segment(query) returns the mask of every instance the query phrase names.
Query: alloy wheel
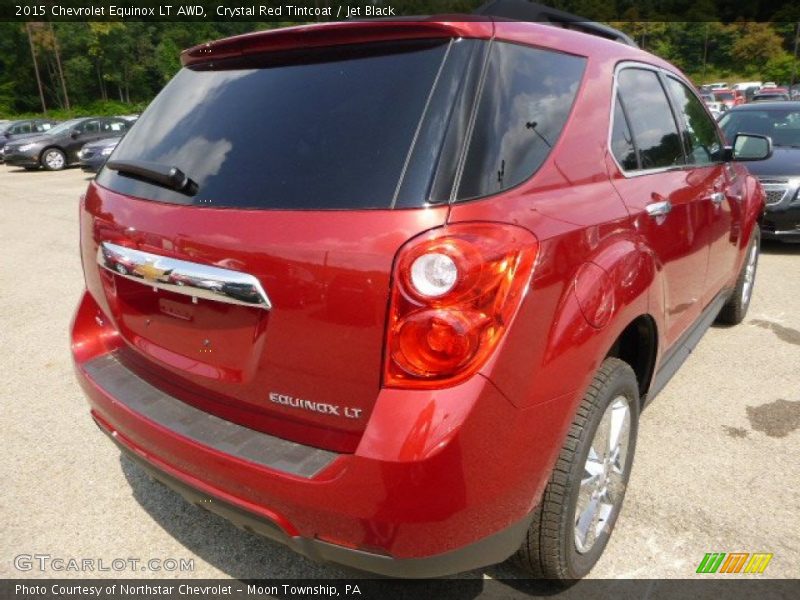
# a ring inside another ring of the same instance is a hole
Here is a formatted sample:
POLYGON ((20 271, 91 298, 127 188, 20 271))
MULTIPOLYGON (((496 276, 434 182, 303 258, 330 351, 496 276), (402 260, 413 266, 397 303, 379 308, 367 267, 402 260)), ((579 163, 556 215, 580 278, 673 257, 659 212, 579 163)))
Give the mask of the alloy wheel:
POLYGON ((746 306, 749 303, 755 278, 758 254, 758 248, 757 244, 753 244, 748 254, 744 275, 744 280, 742 288, 742 304, 746 306))
POLYGON ((631 412, 627 397, 620 395, 608 405, 598 425, 585 463, 576 505, 574 534, 576 550, 580 553, 587 553, 610 523, 614 514, 619 508, 624 492, 626 477, 625 473, 630 439, 631 412))
POLYGON ((59 170, 63 168, 65 163, 64 157, 62 153, 56 150, 52 150, 47 152, 45 156, 45 162, 48 167, 53 170, 59 170))

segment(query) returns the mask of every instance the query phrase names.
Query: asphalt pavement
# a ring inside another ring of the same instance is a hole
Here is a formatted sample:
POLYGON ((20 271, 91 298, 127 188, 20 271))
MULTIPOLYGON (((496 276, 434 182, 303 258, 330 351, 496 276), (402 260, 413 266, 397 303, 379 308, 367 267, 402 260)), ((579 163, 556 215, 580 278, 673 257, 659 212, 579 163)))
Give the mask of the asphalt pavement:
MULTIPOLYGON (((78 249, 78 198, 88 184, 88 176, 75 168, 60 172, 28 172, 0 165, 0 340, 3 381, 0 405, 0 577, 73 577, 336 578, 353 576, 339 568, 318 565, 272 542, 240 530, 155 483, 121 454, 92 423, 84 397, 73 376, 67 328, 84 285, 78 249), (18 556, 47 555, 53 558, 91 559, 108 567, 117 559, 142 561, 133 569, 86 572, 40 570, 41 559, 23 560, 18 556), (163 566, 158 570, 144 566, 153 558, 163 566), (182 573, 180 560, 194 569, 182 573)), ((591 576, 602 578, 690 578, 707 552, 768 552, 774 555, 762 577, 798 577, 800 570, 800 315, 800 245, 764 244, 752 304, 745 323, 733 328, 713 327, 660 396, 643 414, 629 492, 612 541, 591 576)), ((462 575, 469 578, 519 576, 511 566, 501 565, 462 575)))

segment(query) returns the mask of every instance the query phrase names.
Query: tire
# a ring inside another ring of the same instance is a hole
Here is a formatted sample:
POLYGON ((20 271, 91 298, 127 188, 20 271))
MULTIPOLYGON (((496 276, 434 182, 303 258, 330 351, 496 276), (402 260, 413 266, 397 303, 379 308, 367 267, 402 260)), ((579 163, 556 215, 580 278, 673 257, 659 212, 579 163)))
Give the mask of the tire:
POLYGON ((620 512, 631 469, 635 449, 640 403, 638 385, 634 372, 628 364, 616 358, 607 358, 602 364, 580 404, 524 542, 513 559, 519 567, 536 577, 568 582, 585 576, 594 566, 604 550, 620 512), (619 448, 616 464, 608 458, 614 452, 606 452, 603 462, 593 446, 610 448, 612 444, 601 444, 602 437, 596 439, 601 423, 609 433, 608 442, 612 442, 612 432, 616 430, 619 441, 627 439, 626 449, 619 448), (590 517, 597 514, 597 521, 590 517), (627 436, 624 425, 627 421, 627 436))
POLYGON ((64 152, 57 148, 47 148, 42 153, 40 159, 40 164, 45 170, 52 171, 56 171, 64 169, 67 165, 66 156, 64 152))
POLYGON ((760 230, 757 225, 751 236, 751 240, 748 246, 743 264, 731 296, 721 310, 716 319, 717 323, 728 325, 736 325, 742 322, 746 316, 752 296, 752 292, 754 287, 760 249, 760 230))

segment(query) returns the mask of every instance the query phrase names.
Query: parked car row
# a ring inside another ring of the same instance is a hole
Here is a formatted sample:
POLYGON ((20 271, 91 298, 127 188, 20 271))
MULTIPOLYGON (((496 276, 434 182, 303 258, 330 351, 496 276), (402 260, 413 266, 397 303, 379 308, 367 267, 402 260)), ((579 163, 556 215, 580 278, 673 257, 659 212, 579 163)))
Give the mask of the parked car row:
POLYGON ((728 83, 718 82, 700 86, 699 91, 706 103, 713 102, 724 104, 722 112, 735 106, 752 102, 769 101, 786 101, 800 99, 800 90, 795 87, 782 87, 773 82, 739 82, 728 88, 728 83))
POLYGON ((0 161, 10 166, 21 167, 27 170, 44 169, 54 171, 78 164, 86 171, 97 172, 111 153, 117 142, 128 131, 136 116, 124 117, 90 117, 76 118, 60 123, 45 119, 34 119, 15 121, 0 125, 0 161))
POLYGON ((21 139, 44 134, 48 132, 58 122, 45 119, 28 119, 30 120, 8 121, 0 125, 0 160, 2 160, 4 147, 10 142, 21 139))

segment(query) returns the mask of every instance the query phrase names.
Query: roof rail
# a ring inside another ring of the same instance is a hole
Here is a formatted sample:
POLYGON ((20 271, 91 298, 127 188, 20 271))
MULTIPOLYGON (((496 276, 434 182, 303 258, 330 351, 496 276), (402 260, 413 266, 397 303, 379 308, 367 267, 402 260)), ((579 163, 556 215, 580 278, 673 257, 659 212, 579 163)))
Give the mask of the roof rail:
POLYGON ((527 0, 488 0, 490 1, 475 10, 474 14, 512 19, 518 21, 537 22, 567 29, 578 31, 612 40, 634 47, 639 47, 631 37, 618 30, 591 20, 527 0))

